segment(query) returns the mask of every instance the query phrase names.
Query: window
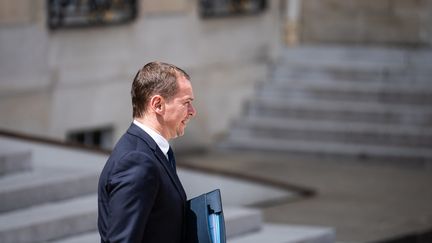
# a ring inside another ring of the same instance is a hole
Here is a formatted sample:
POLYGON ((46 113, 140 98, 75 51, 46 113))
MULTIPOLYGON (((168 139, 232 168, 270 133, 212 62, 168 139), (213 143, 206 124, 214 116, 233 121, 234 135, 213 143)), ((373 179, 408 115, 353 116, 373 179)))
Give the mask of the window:
POLYGON ((106 128, 93 129, 89 129, 76 131, 72 131, 67 134, 67 139, 68 141, 81 144, 86 145, 99 147, 105 149, 111 149, 113 144, 112 142, 113 140, 113 129, 110 127, 104 127, 106 128))
POLYGON ((97 25, 116 24, 132 21, 137 16, 137 11, 136 0, 47 0, 48 2, 47 6, 48 10, 48 25, 50 29, 54 29, 68 27, 91 26, 97 25))
POLYGON ((262 12, 266 7, 266 0, 199 0, 199 9, 201 17, 215 17, 222 16, 235 15, 256 14, 262 12))

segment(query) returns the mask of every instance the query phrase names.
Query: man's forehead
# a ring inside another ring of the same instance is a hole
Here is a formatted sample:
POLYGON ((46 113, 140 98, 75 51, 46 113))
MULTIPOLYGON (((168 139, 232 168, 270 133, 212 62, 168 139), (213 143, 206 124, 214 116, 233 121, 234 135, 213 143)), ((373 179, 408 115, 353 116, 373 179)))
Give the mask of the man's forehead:
POLYGON ((194 98, 193 93, 186 92, 184 93, 178 93, 178 97, 176 97, 182 100, 194 100, 194 98))
POLYGON ((191 82, 187 79, 183 78, 185 79, 179 79, 178 82, 179 88, 182 92, 183 91, 189 92, 189 89, 191 93, 192 91, 192 86, 191 82))

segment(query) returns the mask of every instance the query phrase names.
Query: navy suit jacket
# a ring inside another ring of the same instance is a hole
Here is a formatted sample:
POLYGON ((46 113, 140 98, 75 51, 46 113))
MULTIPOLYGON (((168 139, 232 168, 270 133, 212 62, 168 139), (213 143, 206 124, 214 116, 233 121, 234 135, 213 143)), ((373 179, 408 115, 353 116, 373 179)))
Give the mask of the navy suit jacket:
POLYGON ((133 123, 116 145, 100 176, 98 188, 98 227, 102 242, 118 242, 133 243, 137 242, 154 243, 178 243, 183 242, 185 235, 185 217, 186 195, 177 174, 153 139, 149 135, 133 123))

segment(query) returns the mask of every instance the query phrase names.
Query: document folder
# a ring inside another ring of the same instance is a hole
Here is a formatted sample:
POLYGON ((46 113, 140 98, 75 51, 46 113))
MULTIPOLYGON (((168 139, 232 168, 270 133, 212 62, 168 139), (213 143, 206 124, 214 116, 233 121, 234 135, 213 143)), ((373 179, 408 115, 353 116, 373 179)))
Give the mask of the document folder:
POLYGON ((226 243, 225 224, 222 206, 220 190, 218 189, 188 200, 187 205, 187 234, 186 238, 188 243, 226 243))

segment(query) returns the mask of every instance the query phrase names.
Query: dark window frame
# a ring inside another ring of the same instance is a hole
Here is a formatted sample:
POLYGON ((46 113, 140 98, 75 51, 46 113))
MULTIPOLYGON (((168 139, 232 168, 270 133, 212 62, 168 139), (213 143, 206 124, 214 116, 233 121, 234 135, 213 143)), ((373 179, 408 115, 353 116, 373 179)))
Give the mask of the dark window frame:
POLYGON ((105 126, 103 127, 83 129, 77 129, 67 132, 66 139, 69 142, 80 144, 88 146, 97 147, 104 149, 110 149, 113 144, 113 137, 114 131, 113 126, 105 126))
POLYGON ((128 23, 136 19, 138 10, 137 5, 137 0, 47 0, 47 22, 49 29, 54 30, 64 28, 76 28, 113 25, 128 23))
POLYGON ((199 0, 199 13, 202 18, 208 18, 227 17, 232 16, 255 15, 261 13, 267 9, 267 0, 199 0))

